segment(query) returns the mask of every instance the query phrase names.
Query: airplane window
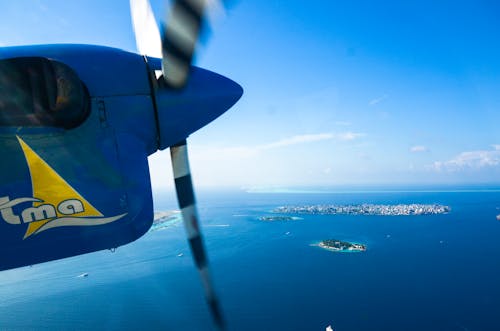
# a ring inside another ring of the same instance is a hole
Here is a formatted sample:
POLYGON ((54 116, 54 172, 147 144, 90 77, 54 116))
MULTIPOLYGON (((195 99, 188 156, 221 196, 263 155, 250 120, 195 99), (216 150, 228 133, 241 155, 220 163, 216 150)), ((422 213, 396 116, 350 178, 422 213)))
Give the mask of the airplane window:
POLYGON ((63 63, 39 57, 23 57, 3 60, 0 61, 0 126, 29 126, 38 127, 45 126, 69 129, 79 125, 87 118, 89 111, 89 96, 83 84, 73 70, 63 63))

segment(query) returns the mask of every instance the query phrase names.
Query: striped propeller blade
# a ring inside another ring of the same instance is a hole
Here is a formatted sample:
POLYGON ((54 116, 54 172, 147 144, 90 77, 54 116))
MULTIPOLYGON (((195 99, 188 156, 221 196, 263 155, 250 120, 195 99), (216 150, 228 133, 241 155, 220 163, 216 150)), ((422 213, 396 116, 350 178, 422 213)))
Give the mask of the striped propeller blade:
POLYGON ((186 83, 195 48, 199 37, 207 2, 207 0, 175 0, 172 4, 170 12, 162 31, 162 69, 166 84, 170 87, 175 88, 182 88, 186 83))
POLYGON ((199 226, 198 215, 190 171, 189 164, 186 141, 185 140, 175 145, 170 147, 171 157, 178 201, 192 254, 197 268, 199 272, 205 292, 206 299, 209 306, 216 325, 222 330, 224 329, 224 323, 221 311, 210 276, 207 258, 199 226))

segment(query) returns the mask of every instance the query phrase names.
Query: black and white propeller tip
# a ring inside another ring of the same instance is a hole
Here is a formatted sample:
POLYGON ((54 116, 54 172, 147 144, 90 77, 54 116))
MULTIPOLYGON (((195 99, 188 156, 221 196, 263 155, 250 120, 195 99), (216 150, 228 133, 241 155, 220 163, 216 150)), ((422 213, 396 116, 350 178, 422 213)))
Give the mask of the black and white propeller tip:
POLYGON ((162 34, 162 69, 167 85, 173 88, 182 88, 186 83, 195 48, 200 32, 206 4, 206 0, 178 0, 173 3, 166 24, 162 24, 163 29, 162 34))
POLYGON ((215 293, 209 270, 207 257, 200 229, 199 220, 190 170, 188 156, 186 140, 170 147, 171 157, 175 183, 179 207, 181 211, 190 247, 195 263, 200 275, 204 289, 207 302, 209 306, 216 325, 222 330, 225 326, 218 299, 215 293))

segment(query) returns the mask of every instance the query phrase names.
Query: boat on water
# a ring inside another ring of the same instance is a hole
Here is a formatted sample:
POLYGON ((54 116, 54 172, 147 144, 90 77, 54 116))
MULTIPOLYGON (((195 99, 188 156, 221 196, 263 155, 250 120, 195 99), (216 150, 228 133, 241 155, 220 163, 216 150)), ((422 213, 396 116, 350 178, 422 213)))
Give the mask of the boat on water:
POLYGON ((496 219, 500 221, 500 214, 496 216, 496 219))

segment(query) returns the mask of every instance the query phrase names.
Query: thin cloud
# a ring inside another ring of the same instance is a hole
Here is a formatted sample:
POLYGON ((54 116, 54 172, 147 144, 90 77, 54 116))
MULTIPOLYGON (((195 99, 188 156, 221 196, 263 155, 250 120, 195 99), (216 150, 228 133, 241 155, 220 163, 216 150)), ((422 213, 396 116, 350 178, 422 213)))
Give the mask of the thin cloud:
POLYGON ((70 26, 70 24, 68 20, 64 17, 60 15, 57 15, 58 10, 53 10, 53 8, 49 8, 49 7, 46 3, 39 0, 38 2, 37 0, 38 7, 42 13, 40 14, 43 15, 52 15, 54 19, 50 20, 59 23, 59 25, 64 26, 70 26))
POLYGON ((255 147, 261 150, 265 150, 294 145, 305 143, 321 141, 328 140, 351 141, 366 135, 363 133, 359 133, 353 132, 347 131, 349 132, 335 133, 307 134, 308 135, 298 135, 288 138, 283 139, 275 142, 263 145, 257 146, 255 147))
POLYGON ((46 4, 39 0, 38 2, 37 0, 37 4, 40 9, 45 12, 47 12, 49 9, 46 4))
POLYGON ((343 132, 345 133, 340 133, 335 135, 335 137, 337 140, 346 141, 351 141, 364 136, 366 135, 363 133, 347 132, 343 132))
POLYGON ((333 139, 335 135, 331 133, 323 133, 319 134, 315 134, 299 135, 288 138, 283 139, 275 142, 259 146, 257 146, 258 149, 265 150, 293 145, 305 143, 314 142, 333 139))
POLYGON ((342 141, 351 141, 366 135, 364 133, 350 132, 343 132, 341 133, 326 133, 312 134, 298 135, 278 140, 270 143, 253 146, 225 147, 219 148, 208 148, 204 147, 196 150, 193 154, 193 158, 205 159, 222 158, 226 157, 237 158, 244 158, 253 157, 262 152, 297 145, 331 140, 342 141))
POLYGON ((383 96, 370 100, 369 103, 370 106, 373 106, 380 103, 384 101, 388 98, 388 95, 383 95, 383 96))
POLYGON ((485 150, 469 151, 463 152, 451 159, 446 161, 437 161, 432 164, 431 169, 438 171, 449 171, 451 172, 472 169, 478 170, 485 168, 492 168, 500 166, 500 145, 492 145, 493 150, 485 150))
POLYGON ((428 151, 427 147, 420 145, 415 145, 417 146, 413 146, 410 148, 410 152, 415 153, 426 152, 428 151))

